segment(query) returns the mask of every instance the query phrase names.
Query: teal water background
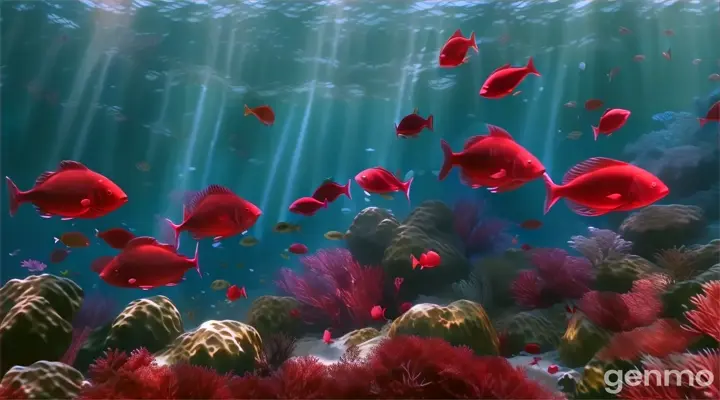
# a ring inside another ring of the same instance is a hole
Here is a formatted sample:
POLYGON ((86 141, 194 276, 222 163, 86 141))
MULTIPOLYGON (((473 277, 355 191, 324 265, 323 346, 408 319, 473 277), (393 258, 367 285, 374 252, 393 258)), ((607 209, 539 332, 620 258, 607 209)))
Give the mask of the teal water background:
MULTIPOLYGON (((251 232, 261 243, 251 249, 237 245, 239 238, 227 239, 218 250, 204 240, 199 251, 204 279, 191 272, 180 287, 153 290, 180 303, 208 306, 224 296, 207 288, 214 278, 245 285, 251 297, 273 292, 272 277, 279 267, 298 264, 281 258, 278 254, 292 242, 306 243, 311 250, 342 245, 322 238, 327 230, 346 230, 356 213, 368 205, 386 207, 402 218, 411 210, 402 195, 391 201, 374 196, 367 203, 361 189, 353 183, 353 200, 342 198, 310 219, 289 214, 286 207, 297 197, 310 195, 326 176, 344 182, 364 168, 380 165, 392 170, 413 171, 412 205, 433 198, 451 203, 460 198, 486 199, 494 214, 515 222, 542 217, 544 190, 539 180, 515 192, 492 196, 460 186, 456 171, 442 183, 431 173, 442 165, 441 137, 457 151, 468 136, 486 132, 485 122, 502 126, 542 161, 556 181, 574 164, 593 155, 624 159, 623 148, 661 125, 650 117, 665 110, 697 112, 695 97, 703 98, 719 86, 707 76, 720 70, 720 11, 717 1, 400 1, 98 1, 3 1, 1 8, 2 121, 1 170, 26 191, 42 171, 54 169, 61 159, 75 159, 116 181, 130 197, 129 203, 107 217, 89 221, 42 220, 25 204, 15 218, 7 217, 7 191, 2 192, 2 281, 27 274, 18 263, 31 257, 47 262, 55 236, 74 229, 87 233, 127 224, 138 234, 159 235, 158 217, 181 218, 180 205, 173 194, 214 183, 226 185, 261 208, 264 214, 251 232), (502 64, 524 65, 531 55, 543 77, 530 76, 519 86, 520 95, 492 101, 478 96, 478 90, 489 73, 502 64), (455 29, 476 33, 481 54, 471 54, 469 64, 453 69, 437 68, 438 50, 455 29), (628 108, 633 114, 626 126, 611 137, 593 142, 591 128, 601 114, 581 109, 589 98, 601 98, 608 107, 628 108), (424 131, 418 140, 397 140, 392 126, 415 107, 435 117, 435 133, 424 131), (242 113, 243 105, 271 104, 277 115, 275 126, 267 127, 242 113), (302 224, 302 232, 292 235, 274 235, 271 227, 282 219, 302 224), (568 132, 582 130, 580 140, 566 140, 568 132), (606 73, 618 66, 621 72, 609 83, 606 73), (672 47, 673 60, 667 62, 660 53, 672 47), (146 161, 151 171, 139 171, 135 164, 146 161), (634 33, 620 36, 619 26, 629 27, 634 33), (562 107, 567 101, 577 101, 578 109, 562 107), (647 56, 642 64, 632 61, 635 54, 647 56), (674 36, 662 34, 672 28, 674 36)), ((545 217, 542 231, 521 233, 521 241, 536 246, 565 246, 569 235, 583 233, 588 225, 603 227, 611 223, 605 218, 581 218, 559 204, 545 217)), ((56 273, 68 269, 81 286, 109 292, 121 302, 148 294, 108 287, 88 270, 94 257, 114 252, 95 242, 90 248, 74 250, 63 264, 51 264, 46 272, 56 273)), ((191 255, 193 244, 185 235, 182 252, 191 255)))

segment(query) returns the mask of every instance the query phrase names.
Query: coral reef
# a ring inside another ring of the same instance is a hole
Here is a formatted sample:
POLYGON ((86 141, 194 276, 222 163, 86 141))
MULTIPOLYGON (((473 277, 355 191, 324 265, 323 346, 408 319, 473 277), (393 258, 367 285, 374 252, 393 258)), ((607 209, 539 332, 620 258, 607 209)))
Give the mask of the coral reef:
POLYGON ((576 313, 568 323, 567 328, 562 338, 558 347, 558 355, 563 364, 574 368, 583 366, 591 360, 599 350, 607 344, 611 337, 611 333, 605 329, 596 325, 582 313, 576 313))
POLYGON ((395 234, 395 230, 399 225, 399 223, 390 211, 376 207, 369 207, 364 209, 356 215, 351 225, 345 235, 346 244, 351 253, 356 260, 363 265, 379 265, 382 261, 386 248, 390 245, 391 241, 395 234))
POLYGON ((401 316, 393 321, 387 334, 391 337, 402 335, 416 335, 422 337, 430 337, 441 338, 453 345, 462 345, 467 346, 479 355, 499 355, 499 340, 495 330, 482 306, 467 300, 459 300, 444 307, 433 304, 417 304, 401 316))
POLYGON ((599 291, 605 291, 619 293, 624 293, 631 290, 633 282, 646 276, 661 272, 661 269, 651 262, 641 257, 631 254, 618 259, 608 259, 596 267, 594 288, 599 291))
POLYGON ((697 337, 696 333, 683 329, 678 321, 670 319, 661 319, 656 321, 651 325, 636 328, 630 331, 615 334, 607 345, 597 353, 597 358, 604 361, 617 360, 637 361, 641 356, 648 355, 656 357, 664 357, 670 354, 684 351, 697 337))
POLYGON ((472 258, 479 255, 495 253, 500 251, 504 251, 509 245, 511 240, 510 235, 506 232, 510 224, 503 219, 486 216, 486 210, 487 206, 485 202, 481 201, 460 200, 456 202, 453 208, 453 221, 455 231, 463 242, 465 249, 465 254, 467 258, 472 258))
POLYGON ((706 221, 703 210, 695 206, 674 204, 672 205, 653 205, 634 212, 623 221, 620 227, 620 231, 624 238, 633 243, 632 253, 650 259, 656 253, 662 250, 689 244, 703 236, 706 229, 706 221))
POLYGON ((498 320, 495 324, 496 331, 503 337, 501 350, 503 356, 510 356, 518 353, 522 351, 527 343, 537 343, 540 347, 541 351, 548 351, 557 348, 564 331, 566 323, 563 310, 558 306, 546 309, 539 309, 514 313, 498 320))
POLYGON ((297 337, 302 333, 303 328, 303 324, 301 319, 292 315, 292 310, 300 310, 301 303, 293 297, 267 296, 260 296, 253 301, 247 313, 247 318, 246 323, 254 327, 260 334, 264 338, 277 332, 283 332, 289 335, 297 337))
POLYGON ((686 318, 692 327, 692 331, 705 334, 713 338, 716 342, 720 342, 720 280, 715 280, 702 284, 703 293, 692 297, 691 302, 695 307, 685 313, 686 318))
POLYGON ((0 398, 56 399, 74 399, 80 392, 84 377, 81 373, 65 363, 46 361, 38 361, 28 366, 16 366, 10 369, 0 380, 0 386, 5 390, 14 390, 18 392, 12 396, 4 397, 0 394, 0 398))
POLYGON ((162 365, 170 365, 186 363, 191 365, 209 367, 221 373, 232 371, 240 375, 254 370, 261 361, 263 345, 259 333, 251 326, 236 321, 228 320, 217 321, 209 319, 192 331, 187 332, 179 336, 163 350, 156 354, 157 362, 162 365))

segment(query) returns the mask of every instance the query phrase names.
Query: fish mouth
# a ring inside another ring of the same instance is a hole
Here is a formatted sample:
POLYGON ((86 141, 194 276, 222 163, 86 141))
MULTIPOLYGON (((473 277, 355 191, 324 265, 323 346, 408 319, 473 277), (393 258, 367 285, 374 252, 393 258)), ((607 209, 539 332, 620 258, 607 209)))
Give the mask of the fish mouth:
POLYGON ((128 197, 127 195, 120 197, 120 202, 123 203, 129 202, 128 201, 128 197))

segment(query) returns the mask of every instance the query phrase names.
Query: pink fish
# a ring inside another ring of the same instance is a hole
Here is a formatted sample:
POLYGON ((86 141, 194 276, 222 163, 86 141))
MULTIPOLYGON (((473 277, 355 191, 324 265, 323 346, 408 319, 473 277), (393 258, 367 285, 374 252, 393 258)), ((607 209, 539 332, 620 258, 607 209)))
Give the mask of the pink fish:
POLYGON ((385 316, 385 311, 387 310, 378 305, 375 305, 370 311, 371 317, 375 320, 381 320, 386 319, 385 316))
POLYGON ((441 263, 441 259, 440 255, 436 252, 432 250, 422 254, 419 259, 416 259, 414 255, 411 255, 412 267, 414 271, 419 265, 421 270, 425 268, 433 268, 439 266, 441 263))
POLYGON ((333 343, 333 341, 331 333, 329 329, 326 329, 323 334, 322 341, 323 339, 323 342, 329 345, 329 344, 333 343))
POLYGON ((601 117, 597 127, 596 126, 592 126, 593 133, 596 141, 600 134, 606 135, 610 135, 617 130, 624 126, 632 112, 624 109, 608 109, 601 117))

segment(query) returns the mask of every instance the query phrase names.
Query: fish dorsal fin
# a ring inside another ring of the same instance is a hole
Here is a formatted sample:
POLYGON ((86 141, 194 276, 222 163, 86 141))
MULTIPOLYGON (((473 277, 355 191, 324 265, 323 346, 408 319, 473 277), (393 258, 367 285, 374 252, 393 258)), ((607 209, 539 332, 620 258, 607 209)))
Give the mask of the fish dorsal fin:
POLYGON ((195 193, 187 200, 184 206, 184 215, 187 216, 192 214, 194 210, 203 200, 209 196, 219 194, 234 194, 231 190, 225 187, 220 185, 212 184, 205 189, 195 193))
POLYGON ((413 113, 411 113, 416 115, 419 114, 419 110, 417 107, 413 109, 413 113))
POLYGON ((124 249, 125 250, 127 250, 136 247, 146 245, 158 245, 160 244, 155 238, 146 236, 144 237, 137 237, 129 241, 126 245, 124 249))
POLYGON ((36 187, 40 185, 46 181, 48 179, 56 173, 52 171, 47 171, 38 176, 38 177, 35 182, 35 185, 36 187))
POLYGON ((511 64, 508 63, 508 64, 503 65, 499 67, 495 70, 494 69, 493 73, 506 69, 507 69, 511 67, 511 64))
POLYGON ((586 160, 574 166, 564 175, 562 184, 566 184, 579 177, 579 176, 611 166, 629 165, 625 162, 612 159, 600 157, 595 157, 586 160))
POLYGON ((86 166, 79 162, 70 160, 63 160, 65 161, 61 161, 58 168, 58 173, 59 171, 74 170, 89 170, 86 166))
POLYGON ((513 137, 504 129, 500 127, 494 125, 488 124, 487 126, 488 128, 489 136, 499 138, 503 138, 508 139, 514 141, 513 137))
POLYGON ((464 149, 468 149, 469 148, 473 145, 488 137, 489 136, 477 135, 471 137, 467 139, 464 145, 464 149))
POLYGON ((451 39, 458 37, 463 37, 462 33, 460 29, 457 29, 452 35, 450 38, 451 39))
POLYGON ((605 115, 610 111, 612 110, 611 108, 607 108, 603 113, 602 115, 604 116, 605 115))
POLYGON ((378 166, 374 168, 381 171, 382 171, 390 175, 395 176, 394 174, 385 168, 380 166, 378 166))

